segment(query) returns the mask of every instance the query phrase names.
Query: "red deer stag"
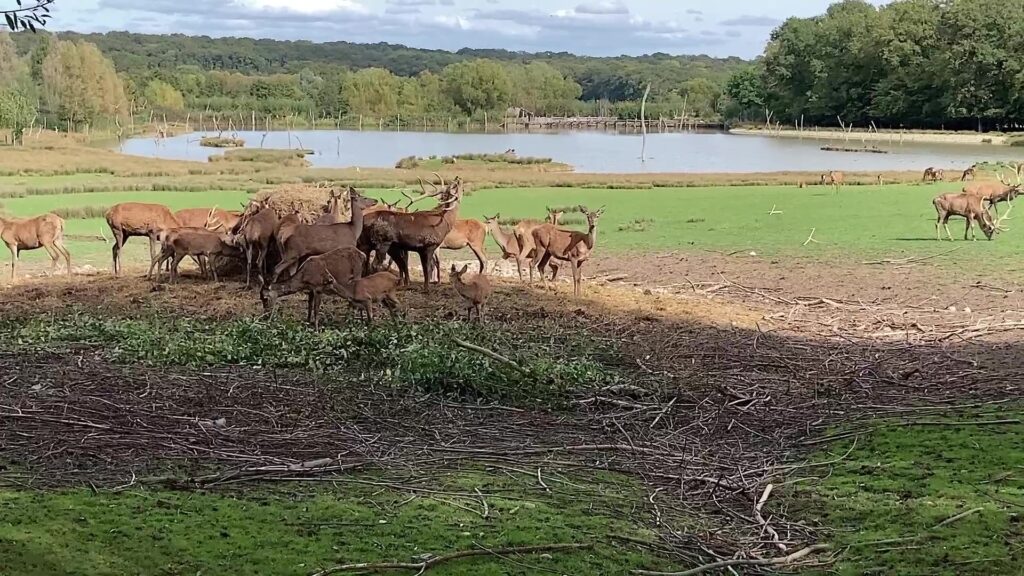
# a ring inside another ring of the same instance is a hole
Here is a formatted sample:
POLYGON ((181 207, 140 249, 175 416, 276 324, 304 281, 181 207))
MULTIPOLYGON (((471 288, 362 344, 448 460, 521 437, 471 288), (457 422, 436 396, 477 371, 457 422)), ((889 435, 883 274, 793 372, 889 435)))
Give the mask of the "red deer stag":
POLYGON ((938 196, 932 201, 937 213, 936 230, 937 240, 941 240, 940 224, 944 227, 950 240, 954 240, 948 226, 948 221, 951 216, 960 216, 966 218, 965 240, 968 240, 968 234, 977 239, 973 228, 976 221, 990 241, 997 227, 989 213, 984 207, 981 197, 963 193, 951 193, 938 196))
POLYGON ((115 276, 121 275, 121 252, 126 241, 132 237, 148 237, 150 242, 150 264, 154 262, 157 256, 156 251, 159 236, 162 231, 174 229, 180 227, 180 223, 170 209, 165 206, 157 204, 129 202, 115 205, 106 213, 106 220, 113 234, 114 242, 112 249, 113 265, 115 276))
POLYGON ((535 260, 542 279, 544 278, 544 268, 552 257, 558 260, 569 262, 573 275, 574 295, 578 297, 581 293, 581 266, 588 260, 596 245, 598 220, 604 212, 605 207, 593 212, 589 211, 585 206, 580 205, 579 210, 587 215, 588 229, 587 233, 571 230, 561 229, 551 224, 546 224, 533 230, 533 237, 537 252, 535 260))
POLYGON ((438 198, 439 205, 435 210, 403 213, 384 211, 369 215, 359 244, 364 253, 375 252, 375 264, 379 265, 383 260, 385 254, 390 256, 398 266, 403 283, 408 284, 410 280, 408 268, 408 252, 416 252, 420 257, 423 269, 425 290, 430 292, 430 280, 433 276, 434 254, 457 222, 462 193, 462 183, 459 177, 446 186, 441 180, 442 189, 415 199, 419 200, 426 197, 438 198))
MULTIPOLYGON (((490 217, 485 216, 485 223, 491 235, 501 250, 503 260, 516 259, 517 263, 520 256, 520 250, 518 240, 512 231, 506 232, 499 224, 501 218, 500 213, 490 217)), ((557 278, 559 266, 553 261, 549 263, 553 271, 552 282, 557 278)), ((518 268, 519 278, 522 283, 523 280, 523 271, 521 265, 518 268)), ((536 252, 533 250, 525 256, 533 260, 536 252)))
POLYGON ((553 209, 549 207, 546 209, 548 213, 547 219, 543 222, 534 220, 524 220, 518 223, 514 229, 514 234, 519 246, 520 251, 516 260, 520 275, 522 278, 521 268, 523 259, 530 259, 529 270, 530 278, 530 282, 533 283, 533 268, 536 263, 536 259, 531 254, 536 255, 536 248, 532 235, 534 230, 546 224, 558 225, 565 212, 563 209, 553 209))
POLYGON ((326 225, 310 224, 297 224, 284 240, 277 239, 281 252, 281 260, 275 268, 272 277, 272 283, 277 281, 283 272, 289 271, 289 275, 294 274, 303 260, 309 257, 323 254, 342 247, 355 246, 360 238, 364 227, 364 209, 377 204, 375 199, 365 197, 353 188, 348 187, 352 217, 350 222, 326 225))
POLYGON ((322 294, 326 291, 337 292, 338 286, 351 285, 362 276, 366 256, 354 247, 344 247, 305 260, 294 275, 285 281, 261 289, 261 299, 266 312, 273 314, 278 298, 298 292, 308 293, 307 322, 319 330, 319 317, 322 294))
POLYGON ((821 179, 821 185, 831 185, 834 189, 835 193, 839 192, 841 188, 845 183, 845 176, 843 172, 837 171, 831 171, 825 174, 822 174, 821 179))
POLYGON ((65 259, 67 267, 67 273, 71 275, 71 259, 70 254, 63 244, 64 230, 64 220, 54 214, 46 214, 30 219, 16 219, 0 218, 0 237, 11 252, 12 260, 11 281, 15 281, 17 265, 19 260, 21 251, 37 249, 41 247, 45 249, 51 258, 51 270, 55 271, 61 256, 65 259))
POLYGON ((999 182, 987 182, 973 183, 966 186, 962 189, 962 193, 981 198, 987 204, 987 208, 993 209, 998 217, 998 203, 1003 202, 1009 203, 1019 195, 1021 194, 1021 183, 1010 184, 1001 173, 997 175, 999 182))

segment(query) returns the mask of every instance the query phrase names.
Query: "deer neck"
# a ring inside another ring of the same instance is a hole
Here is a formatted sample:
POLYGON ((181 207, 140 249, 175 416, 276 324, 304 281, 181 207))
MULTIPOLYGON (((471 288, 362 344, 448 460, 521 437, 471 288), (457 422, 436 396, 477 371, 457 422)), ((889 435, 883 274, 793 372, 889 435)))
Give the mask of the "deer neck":
POLYGON ((350 225, 353 235, 353 237, 358 239, 361 235, 364 225, 365 218, 363 210, 360 208, 353 202, 351 205, 351 220, 350 225))
POLYGON ((596 244, 597 236, 597 224, 590 224, 587 235, 584 240, 584 244, 586 245, 588 249, 592 250, 596 244))
POLYGON ((488 225, 491 233, 502 247, 507 247, 510 240, 510 235, 503 230, 498 222, 494 221, 488 225))

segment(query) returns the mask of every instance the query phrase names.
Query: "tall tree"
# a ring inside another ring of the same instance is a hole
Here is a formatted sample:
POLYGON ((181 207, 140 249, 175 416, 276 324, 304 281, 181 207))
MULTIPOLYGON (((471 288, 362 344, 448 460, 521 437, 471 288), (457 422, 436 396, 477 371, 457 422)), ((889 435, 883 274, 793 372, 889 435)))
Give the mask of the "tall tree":
POLYGON ((473 61, 453 64, 444 69, 443 75, 446 92, 460 109, 470 114, 480 111, 494 111, 508 105, 511 94, 511 82, 508 74, 501 64, 492 60, 482 59, 473 61))
POLYGON ((44 91, 49 107, 74 125, 83 122, 90 122, 100 117, 126 113, 127 109, 123 85, 111 62, 104 57, 94 45, 84 42, 57 41, 53 46, 43 65, 44 91))
POLYGON ((8 87, 10 88, 0 88, 0 127, 11 131, 15 142, 23 138, 23 133, 31 124, 37 114, 35 103, 20 90, 8 87))
POLYGON ((376 68, 371 68, 358 71, 348 76, 342 91, 350 113, 384 117, 395 116, 398 112, 398 99, 400 87, 399 79, 387 70, 376 68))

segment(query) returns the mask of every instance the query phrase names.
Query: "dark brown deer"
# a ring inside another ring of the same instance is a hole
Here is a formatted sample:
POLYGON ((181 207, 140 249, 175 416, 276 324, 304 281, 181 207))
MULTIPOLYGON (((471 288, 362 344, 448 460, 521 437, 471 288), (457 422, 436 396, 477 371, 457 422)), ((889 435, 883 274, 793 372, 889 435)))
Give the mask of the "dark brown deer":
POLYGON ((587 216, 588 224, 588 231, 584 233, 579 231, 562 229, 550 224, 546 224, 533 230, 533 237, 537 251, 538 269, 543 280, 545 266, 552 257, 558 260, 569 262, 573 275, 574 295, 578 297, 581 293, 581 267, 590 257, 596 245, 598 220, 604 212, 604 207, 592 212, 580 204, 579 209, 587 216))
POLYGON ((977 165, 975 164, 966 169, 962 174, 960 181, 965 183, 968 179, 972 180, 976 180, 977 165))
POLYGON ((70 254, 63 244, 64 230, 64 220, 54 214, 46 214, 30 219, 10 219, 0 217, 0 237, 11 252, 12 262, 11 279, 14 283, 16 276, 16 270, 21 251, 37 249, 41 247, 45 249, 51 258, 51 271, 55 271, 61 256, 65 259, 67 267, 67 274, 71 275, 71 259, 70 254))
POLYGON ((327 225, 308 224, 299 224, 285 237, 283 243, 279 237, 278 242, 281 252, 281 258, 272 275, 272 282, 276 282, 283 272, 288 271, 289 275, 293 274, 304 259, 326 253, 341 247, 356 246, 362 234, 364 226, 364 209, 376 204, 377 200, 363 196, 351 186, 348 190, 352 216, 350 222, 327 225))
POLYGON ((923 176, 923 181, 938 182, 944 180, 944 170, 940 168, 928 167, 930 168, 925 169, 923 176))
POLYGON ((434 192, 423 196, 438 198, 439 204, 435 210, 403 213, 385 211, 369 214, 359 245, 365 253, 376 252, 375 263, 379 266, 385 254, 390 256, 398 266, 403 283, 408 284, 410 280, 408 268, 408 252, 419 253, 424 273, 424 289, 430 292, 430 281, 433 276, 434 254, 457 221, 462 194, 461 178, 457 178, 446 186, 434 192))
MULTIPOLYGON (((506 232, 500 225, 501 218, 500 213, 490 217, 485 216, 485 225, 499 247, 502 253, 502 259, 506 261, 510 259, 518 260, 520 256, 520 251, 518 239, 511 230, 506 232)), ((550 265, 553 271, 552 282, 557 278, 559 267, 553 260, 550 265)), ((524 281, 522 266, 517 266, 520 281, 524 281)), ((532 260, 536 253, 535 249, 525 256, 532 260)))
POLYGON ((354 247, 344 247, 305 260, 294 275, 285 281, 268 286, 261 290, 261 298, 266 312, 273 313, 277 301, 280 297, 299 292, 308 293, 307 322, 318 330, 321 301, 324 292, 337 293, 339 286, 351 285, 362 276, 366 256, 354 247))
POLYGON ((126 241, 132 237, 148 237, 150 242, 150 265, 156 260, 159 234, 163 231, 180 227, 180 223, 170 209, 160 204, 130 202, 114 205, 106 214, 106 220, 113 234, 114 242, 112 249, 113 265, 115 276, 119 275, 121 271, 121 252, 126 241))
POLYGON ((968 234, 976 240, 976 236, 974 232, 974 225, 976 221, 990 241, 997 227, 988 211, 983 206, 983 201, 981 197, 963 193, 951 193, 938 196, 932 201, 937 213, 936 230, 937 240, 941 240, 940 224, 944 227, 950 240, 954 240, 948 226, 948 221, 951 216, 960 216, 966 218, 965 240, 968 240, 968 234))

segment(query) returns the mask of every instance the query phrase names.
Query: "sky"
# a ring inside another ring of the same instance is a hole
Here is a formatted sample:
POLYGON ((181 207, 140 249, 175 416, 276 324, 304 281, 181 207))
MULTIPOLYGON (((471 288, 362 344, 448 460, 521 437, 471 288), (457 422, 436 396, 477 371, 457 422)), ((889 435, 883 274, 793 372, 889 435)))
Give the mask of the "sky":
MULTIPOLYGON (((761 53, 772 29, 789 16, 812 16, 824 12, 831 0, 456 0, 56 0, 50 29, 95 32, 118 30, 149 33, 182 33, 191 35, 234 36, 314 41, 387 42, 422 48, 457 50, 464 47, 536 51, 564 51, 595 56, 636 55, 657 52, 751 58, 761 53)), ((16 0, 0 0, 2 5, 16 0)))

